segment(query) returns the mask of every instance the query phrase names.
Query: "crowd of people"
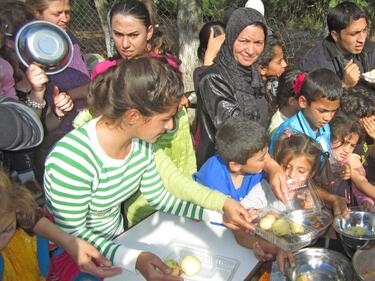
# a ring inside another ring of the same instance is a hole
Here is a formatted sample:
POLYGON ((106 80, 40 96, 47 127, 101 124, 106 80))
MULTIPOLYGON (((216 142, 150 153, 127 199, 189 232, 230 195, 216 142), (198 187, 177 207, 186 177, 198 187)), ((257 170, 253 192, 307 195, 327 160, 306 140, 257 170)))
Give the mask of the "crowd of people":
POLYGON ((67 30, 70 18, 70 0, 7 0, 0 4, 0 109, 2 136, 0 140, 2 170, 0 174, 0 279, 5 280, 21 280, 20 276, 29 280, 98 280, 118 274, 123 270, 140 272, 146 280, 178 281, 182 278, 171 275, 171 270, 153 253, 118 244, 113 239, 157 210, 174 215, 223 224, 230 229, 239 244, 252 250, 259 261, 277 259, 280 270, 284 271, 284 262, 294 263, 293 255, 255 235, 253 221, 257 216, 256 209, 273 207, 285 211, 287 200, 287 180, 301 180, 314 185, 317 197, 336 215, 347 215, 348 207, 355 206, 374 212, 375 196, 375 87, 362 79, 360 75, 375 68, 375 46, 368 37, 368 16, 363 8, 352 2, 343 2, 328 11, 327 17, 328 35, 303 56, 299 65, 289 66, 284 56, 285 48, 282 39, 271 31, 264 16, 262 1, 249 0, 246 5, 226 12, 224 21, 205 23, 199 34, 200 45, 197 52, 201 65, 193 72, 197 112, 194 127, 189 120, 188 110, 194 98, 185 96, 178 57, 160 25, 155 4, 152 0, 124 0, 115 2, 107 16, 116 55, 98 63, 89 71, 77 39, 67 30), (67 68, 58 74, 47 75, 42 66, 35 64, 25 68, 16 55, 14 41, 18 30, 25 24, 36 19, 50 21, 65 30, 73 42, 73 60, 67 68))

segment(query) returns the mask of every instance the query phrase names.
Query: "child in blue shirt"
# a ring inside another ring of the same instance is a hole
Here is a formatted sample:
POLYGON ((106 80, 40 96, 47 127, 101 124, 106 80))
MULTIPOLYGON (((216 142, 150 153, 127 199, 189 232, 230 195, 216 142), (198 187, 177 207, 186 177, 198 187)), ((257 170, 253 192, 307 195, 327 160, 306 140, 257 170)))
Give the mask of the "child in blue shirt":
POLYGON ((270 149, 272 151, 274 143, 281 135, 299 132, 309 136, 310 137, 320 144, 324 152, 331 153, 330 136, 330 130, 329 123, 340 106, 340 99, 342 95, 342 91, 341 81, 335 73, 326 69, 318 69, 308 73, 303 81, 300 81, 300 85, 296 85, 294 90, 298 95, 298 102, 300 109, 298 113, 283 123, 272 138, 270 149))
MULTIPOLYGON (((282 208, 283 204, 276 199, 268 185, 264 184, 264 172, 267 172, 267 163, 274 161, 270 156, 268 152, 268 147, 269 139, 266 130, 256 122, 237 118, 230 118, 224 122, 221 128, 217 131, 216 142, 217 154, 208 159, 197 173, 194 174, 195 180, 209 187, 220 191, 238 201, 242 201, 245 197, 250 199, 245 208, 262 208, 271 205, 282 208)), ((246 235, 241 231, 233 231, 237 241, 240 245, 252 249, 259 260, 267 260, 276 256, 279 264, 282 270, 286 257, 292 265, 293 263, 293 257, 291 253, 283 251, 276 246, 256 236, 246 235)))

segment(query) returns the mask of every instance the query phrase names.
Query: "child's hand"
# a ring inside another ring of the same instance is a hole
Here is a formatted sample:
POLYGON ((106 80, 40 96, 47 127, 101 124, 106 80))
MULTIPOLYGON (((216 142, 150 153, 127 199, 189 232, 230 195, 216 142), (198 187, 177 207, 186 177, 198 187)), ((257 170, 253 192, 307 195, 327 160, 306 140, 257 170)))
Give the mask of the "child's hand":
POLYGON ((334 170, 334 175, 338 178, 339 178, 343 180, 347 180, 351 178, 351 167, 348 163, 344 163, 341 167, 340 165, 340 169, 337 169, 335 172, 334 170))
POLYGON ((221 34, 221 35, 215 37, 214 35, 214 31, 211 27, 210 34, 210 36, 208 42, 206 51, 204 57, 204 65, 211 65, 216 56, 220 49, 225 39, 225 34, 221 34))
POLYGON ((44 94, 46 87, 46 83, 48 82, 48 78, 45 72, 42 68, 35 64, 31 64, 28 68, 26 72, 27 79, 28 79, 30 83, 32 88, 32 92, 36 95, 40 96, 40 99, 43 100, 44 98, 44 94))
POLYGON ((347 217, 349 214, 349 210, 347 206, 347 202, 345 198, 335 195, 331 195, 333 196, 333 200, 331 201, 333 212, 335 216, 340 215, 344 217, 347 217))
POLYGON ((301 207, 301 208, 306 209, 312 209, 314 206, 314 201, 312 196, 310 192, 302 191, 303 192, 299 192, 296 194, 296 198, 299 200, 301 207))
POLYGON ((374 116, 369 116, 371 117, 365 117, 360 119, 360 122, 363 127, 368 135, 374 140, 375 140, 375 120, 374 116))
POLYGON ((285 262, 288 261, 291 267, 294 267, 295 265, 295 260, 293 255, 292 252, 287 252, 280 249, 277 254, 276 258, 278 266, 280 270, 284 275, 285 273, 285 262))
POLYGON ((275 256, 270 253, 265 252, 261 246, 258 242, 257 240, 253 245, 253 249, 252 249, 254 254, 259 261, 265 261, 274 260, 275 256))
POLYGON ((54 91, 53 95, 55 107, 55 114, 60 118, 64 116, 65 116, 65 114, 73 109, 74 105, 74 104, 70 96, 64 92, 59 92, 59 90, 57 86, 55 84, 53 92, 54 91))
POLYGON ((375 208, 372 202, 366 201, 365 200, 362 204, 361 209, 367 212, 375 212, 375 208))
POLYGON ((153 254, 148 252, 142 252, 138 257, 136 263, 136 268, 143 276, 146 280, 153 281, 183 281, 182 277, 176 277, 171 275, 172 271, 168 266, 164 264, 160 258, 153 254))
POLYGON ((77 265, 80 271, 88 273, 103 278, 105 278, 117 275, 121 273, 121 269, 112 267, 111 262, 100 254, 97 249, 86 241, 75 237, 71 237, 71 242, 66 244, 64 248, 67 252, 72 258, 77 265))
POLYGON ((223 224, 230 229, 237 230, 241 229, 247 232, 251 232, 256 231, 254 227, 251 223, 257 216, 257 210, 247 210, 238 202, 232 198, 228 198, 225 202, 223 208, 223 224))

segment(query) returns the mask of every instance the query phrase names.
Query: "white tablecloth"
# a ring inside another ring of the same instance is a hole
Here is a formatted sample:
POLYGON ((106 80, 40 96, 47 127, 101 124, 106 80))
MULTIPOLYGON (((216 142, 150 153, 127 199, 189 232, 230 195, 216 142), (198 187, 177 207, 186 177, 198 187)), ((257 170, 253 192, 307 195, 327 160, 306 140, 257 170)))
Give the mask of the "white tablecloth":
MULTIPOLYGON (((239 265, 232 279, 234 281, 240 281, 245 279, 258 262, 251 250, 238 245, 231 231, 222 226, 219 226, 204 222, 201 222, 157 212, 152 215, 117 238, 117 242, 132 248, 149 251, 157 255, 163 259, 171 253, 171 247, 175 242, 190 247, 198 248, 206 251, 215 256, 220 256, 238 261, 239 265)), ((106 281, 133 281, 144 280, 142 276, 124 270, 121 275, 111 278, 107 278, 106 281)))

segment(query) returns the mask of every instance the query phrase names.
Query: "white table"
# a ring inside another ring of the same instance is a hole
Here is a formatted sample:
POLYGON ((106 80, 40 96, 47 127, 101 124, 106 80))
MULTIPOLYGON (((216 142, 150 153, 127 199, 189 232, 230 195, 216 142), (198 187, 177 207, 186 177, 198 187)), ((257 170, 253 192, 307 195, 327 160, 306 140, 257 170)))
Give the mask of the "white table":
MULTIPOLYGON (((152 252, 163 259, 171 252, 169 246, 173 242, 183 243, 187 246, 197 246, 202 249, 207 251, 211 254, 230 258, 239 261, 239 265, 232 279, 234 281, 240 281, 245 279, 256 265, 258 261, 251 250, 238 245, 231 231, 222 226, 219 226, 204 222, 192 220, 157 212, 152 215, 137 225, 133 227, 118 237, 115 241, 128 247, 152 252)), ((124 270, 121 275, 111 278, 107 278, 106 281, 139 281, 144 280, 142 276, 124 270)))

